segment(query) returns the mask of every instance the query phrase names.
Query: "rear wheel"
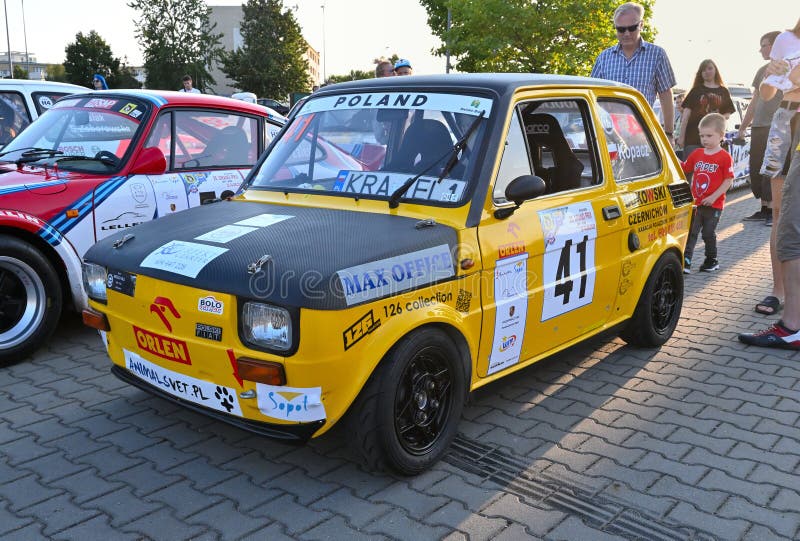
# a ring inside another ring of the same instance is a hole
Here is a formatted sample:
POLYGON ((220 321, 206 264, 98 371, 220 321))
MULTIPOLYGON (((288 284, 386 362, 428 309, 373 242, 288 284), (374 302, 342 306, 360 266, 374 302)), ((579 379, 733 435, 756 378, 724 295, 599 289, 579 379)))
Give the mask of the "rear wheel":
POLYGON ((657 261, 650 274, 641 295, 633 315, 627 326, 620 335, 623 340, 633 345, 645 347, 655 347, 664 344, 672 335, 677 325, 681 313, 684 288, 682 269, 680 261, 674 252, 667 252, 657 261))
POLYGON ((0 364, 9 364, 23 359, 48 340, 56 328, 62 309, 62 290, 57 274, 49 260, 36 248, 16 238, 0 234, 0 364))
POLYGON ((396 345, 379 364, 352 407, 348 420, 351 444, 370 468, 381 470, 390 469, 405 475, 415 475, 430 467, 439 460, 455 437, 465 398, 466 377, 457 347, 447 335, 437 329, 423 328, 407 336, 396 345))

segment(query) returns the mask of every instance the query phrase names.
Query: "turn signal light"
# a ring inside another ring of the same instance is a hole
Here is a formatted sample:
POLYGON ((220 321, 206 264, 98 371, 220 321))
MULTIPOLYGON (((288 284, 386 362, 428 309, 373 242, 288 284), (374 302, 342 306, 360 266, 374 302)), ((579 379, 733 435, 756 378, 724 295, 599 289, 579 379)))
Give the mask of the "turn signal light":
POLYGON ((82 320, 85 325, 92 328, 103 331, 110 331, 110 326, 105 314, 89 309, 84 309, 82 312, 82 320))
POLYGON ((281 386, 286 384, 286 379, 283 365, 279 363, 258 360, 240 357, 236 361, 238 374, 241 379, 270 385, 281 386))

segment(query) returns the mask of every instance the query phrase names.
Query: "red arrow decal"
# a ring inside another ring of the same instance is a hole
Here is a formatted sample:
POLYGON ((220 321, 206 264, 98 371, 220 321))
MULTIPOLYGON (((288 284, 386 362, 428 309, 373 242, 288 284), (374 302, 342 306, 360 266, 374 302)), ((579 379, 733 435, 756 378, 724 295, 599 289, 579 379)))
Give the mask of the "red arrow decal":
POLYGON ((243 388, 243 379, 239 376, 238 371, 238 367, 234 353, 232 349, 228 349, 227 352, 229 359, 231 365, 233 370, 233 375, 241 387, 243 388))

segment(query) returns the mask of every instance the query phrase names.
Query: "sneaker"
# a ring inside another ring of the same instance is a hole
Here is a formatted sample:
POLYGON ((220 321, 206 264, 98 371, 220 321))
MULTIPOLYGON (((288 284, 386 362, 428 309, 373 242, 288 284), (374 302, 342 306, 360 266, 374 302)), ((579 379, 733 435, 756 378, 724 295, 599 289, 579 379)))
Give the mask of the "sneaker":
POLYGON ((770 227, 773 225, 773 218, 772 213, 770 213, 765 217, 764 222, 765 226, 770 227))
POLYGON ((760 221, 765 219, 765 215, 763 211, 762 210, 758 210, 751 215, 743 218, 743 221, 760 221))
POLYGON ((717 259, 706 259, 700 267, 700 272, 708 272, 715 271, 719 269, 719 264, 717 259))
POLYGON ((796 350, 800 350, 800 331, 794 331, 787 328, 782 324, 782 320, 764 330, 756 333, 749 334, 738 334, 738 340, 746 344, 764 347, 769 347, 796 350))
POLYGON ((686 274, 690 274, 691 272, 691 259, 685 257, 684 260, 684 266, 683 273, 686 274))

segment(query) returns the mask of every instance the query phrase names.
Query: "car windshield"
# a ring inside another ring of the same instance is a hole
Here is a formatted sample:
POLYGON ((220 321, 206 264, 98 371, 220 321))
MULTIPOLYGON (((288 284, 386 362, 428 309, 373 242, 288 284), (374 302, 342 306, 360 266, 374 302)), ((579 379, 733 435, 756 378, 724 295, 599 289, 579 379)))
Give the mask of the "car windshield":
POLYGON ((57 160, 60 168, 103 173, 118 167, 142 126, 142 121, 148 108, 145 103, 135 99, 121 98, 99 98, 95 96, 76 98, 62 99, 4 148, 0 160, 32 163, 41 160, 57 160))
POLYGON ((304 104, 250 180, 250 188, 272 189, 284 192, 300 191, 382 199, 388 199, 411 179, 419 177, 401 193, 404 199, 441 204, 461 203, 467 193, 473 157, 481 144, 493 101, 485 97, 459 94, 404 92, 369 93, 315 96, 304 104))

